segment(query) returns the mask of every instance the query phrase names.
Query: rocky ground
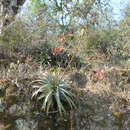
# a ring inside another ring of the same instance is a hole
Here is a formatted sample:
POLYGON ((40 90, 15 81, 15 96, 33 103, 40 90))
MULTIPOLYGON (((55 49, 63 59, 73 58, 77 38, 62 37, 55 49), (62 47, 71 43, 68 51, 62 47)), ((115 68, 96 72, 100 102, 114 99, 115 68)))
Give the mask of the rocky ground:
POLYGON ((103 71, 101 76, 105 76, 107 78, 101 77, 97 78, 98 72, 98 64, 94 65, 89 69, 83 68, 79 71, 75 70, 67 72, 66 76, 68 77, 72 87, 74 87, 77 96, 76 99, 77 109, 71 111, 61 116, 57 113, 50 113, 49 116, 46 116, 45 112, 40 109, 41 105, 41 102, 37 102, 36 100, 31 98, 33 90, 30 84, 33 80, 40 78, 45 72, 44 68, 41 67, 30 58, 28 58, 24 61, 19 61, 18 63, 10 62, 6 67, 2 65, 2 61, 0 61, 1 68, 0 73, 0 130, 129 130, 130 128, 130 70, 127 68, 116 66, 108 66, 102 65, 101 67, 103 71))

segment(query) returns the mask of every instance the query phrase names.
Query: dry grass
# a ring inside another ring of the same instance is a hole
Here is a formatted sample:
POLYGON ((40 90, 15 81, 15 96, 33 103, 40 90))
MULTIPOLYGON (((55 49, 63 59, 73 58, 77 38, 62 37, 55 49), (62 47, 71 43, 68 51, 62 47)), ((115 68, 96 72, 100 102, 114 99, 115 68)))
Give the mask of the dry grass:
MULTIPOLYGON (((83 123, 79 123, 78 130, 79 128, 82 130, 82 125, 80 124, 84 124, 85 129, 86 128, 90 125, 90 130, 119 130, 119 126, 120 128, 121 126, 122 130, 129 129, 130 115, 130 83, 128 83, 129 75, 129 69, 120 67, 118 66, 107 66, 103 65, 98 66, 98 64, 97 64, 92 67, 92 68, 87 70, 83 70, 83 68, 79 71, 75 70, 66 72, 67 73, 63 76, 69 79, 69 84, 76 89, 78 104, 79 106, 74 115, 77 114, 76 120, 73 116, 73 126, 70 126, 74 128, 75 128, 74 124, 78 121, 83 123), (96 76, 100 68, 102 68, 107 77, 106 81, 102 78, 97 80, 96 76), (89 125, 88 123, 84 123, 85 122, 89 122, 89 125), (91 115, 90 117, 88 116, 91 115)), ((28 57, 25 62, 26 63, 19 63, 17 64, 13 63, 9 65, 9 67, 4 70, 0 72, 1 74, 1 81, 4 79, 8 81, 12 81, 16 83, 19 88, 20 86, 20 81, 25 82, 23 81, 28 80, 30 82, 33 80, 38 79, 44 76, 49 70, 48 68, 45 68, 36 63, 31 57, 28 57)))

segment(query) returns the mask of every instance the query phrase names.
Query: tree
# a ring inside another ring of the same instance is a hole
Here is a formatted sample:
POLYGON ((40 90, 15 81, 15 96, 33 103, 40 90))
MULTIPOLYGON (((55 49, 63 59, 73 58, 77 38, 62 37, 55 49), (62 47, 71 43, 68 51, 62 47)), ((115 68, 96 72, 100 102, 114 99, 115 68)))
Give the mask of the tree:
POLYGON ((1 30, 3 29, 1 28, 8 26, 13 20, 14 22, 15 17, 18 13, 18 11, 19 7, 23 5, 25 2, 25 0, 1 0, 0 3, 0 12, 1 16, 0 25, 1 30))
POLYGON ((122 48, 120 53, 125 57, 129 56, 130 58, 130 13, 129 12, 130 8, 130 4, 128 3, 124 9, 123 12, 124 15, 123 18, 120 22, 119 26, 120 28, 119 37, 117 41, 118 46, 121 48, 122 48))

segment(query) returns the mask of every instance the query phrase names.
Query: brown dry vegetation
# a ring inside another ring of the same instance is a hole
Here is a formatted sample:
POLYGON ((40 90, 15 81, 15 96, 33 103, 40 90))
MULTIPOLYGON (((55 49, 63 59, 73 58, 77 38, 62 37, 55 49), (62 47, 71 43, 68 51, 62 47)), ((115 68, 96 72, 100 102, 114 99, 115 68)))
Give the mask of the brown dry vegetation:
MULTIPOLYGON (((61 13, 61 9, 55 2, 53 7, 46 4, 36 5, 30 17, 27 11, 27 17, 18 18, 4 30, 0 36, 0 130, 45 130, 103 130, 130 130, 130 49, 129 24, 130 18, 128 13, 129 9, 129 4, 124 11, 124 16, 120 22, 116 25, 113 20, 107 19, 109 11, 104 14, 106 5, 96 0, 92 3, 86 4, 86 0, 76 5, 72 4, 73 6, 67 14, 72 18, 67 26, 60 23, 55 15, 59 13, 64 14, 63 9, 61 13), (55 73, 60 75, 60 79, 66 79, 63 81, 67 83, 72 87, 72 92, 76 94, 74 101, 77 107, 76 109, 69 111, 68 106, 66 104, 67 112, 61 116, 56 112, 49 113, 49 116, 46 116, 45 111, 41 110, 42 101, 37 101, 36 99, 32 99, 32 95, 34 91, 31 85, 32 81, 41 79, 48 73, 52 74, 55 73), (58 52, 54 51, 54 50, 61 46, 63 50, 58 52), (83 20, 83 23, 78 22, 79 18, 83 20), (52 8, 52 12, 49 12, 48 8, 52 8), (103 6, 101 11, 101 5, 103 6)), ((66 9, 67 5, 63 3, 63 5, 66 9)), ((62 23, 65 20, 62 16, 62 23)), ((70 1, 66 1, 68 5, 70 1)))

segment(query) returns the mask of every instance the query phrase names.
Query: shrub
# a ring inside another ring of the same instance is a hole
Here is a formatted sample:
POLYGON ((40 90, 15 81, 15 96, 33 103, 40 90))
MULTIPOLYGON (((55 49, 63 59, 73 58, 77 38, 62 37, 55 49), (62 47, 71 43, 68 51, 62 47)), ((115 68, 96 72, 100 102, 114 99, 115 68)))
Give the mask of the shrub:
POLYGON ((24 21, 20 19, 17 19, 16 21, 8 26, 4 29, 1 37, 2 43, 2 48, 5 48, 3 49, 8 50, 12 52, 21 52, 25 51, 25 47, 26 48, 28 43, 30 43, 31 39, 31 34, 28 33, 26 27, 26 25, 24 21))
POLYGON ((62 114, 62 112, 65 112, 64 103, 70 104, 69 105, 69 106, 72 110, 72 108, 76 108, 76 106, 74 102, 73 101, 73 97, 75 97, 75 96, 72 92, 71 93, 69 89, 71 89, 69 85, 59 78, 58 75, 54 74, 47 74, 43 79, 34 81, 33 83, 40 83, 40 85, 36 84, 38 85, 33 85, 33 88, 37 88, 36 89, 33 94, 32 97, 37 96, 38 96, 38 100, 43 100, 42 109, 46 110, 47 116, 51 108, 54 109, 55 104, 56 105, 56 109, 58 109, 59 113, 62 114))

